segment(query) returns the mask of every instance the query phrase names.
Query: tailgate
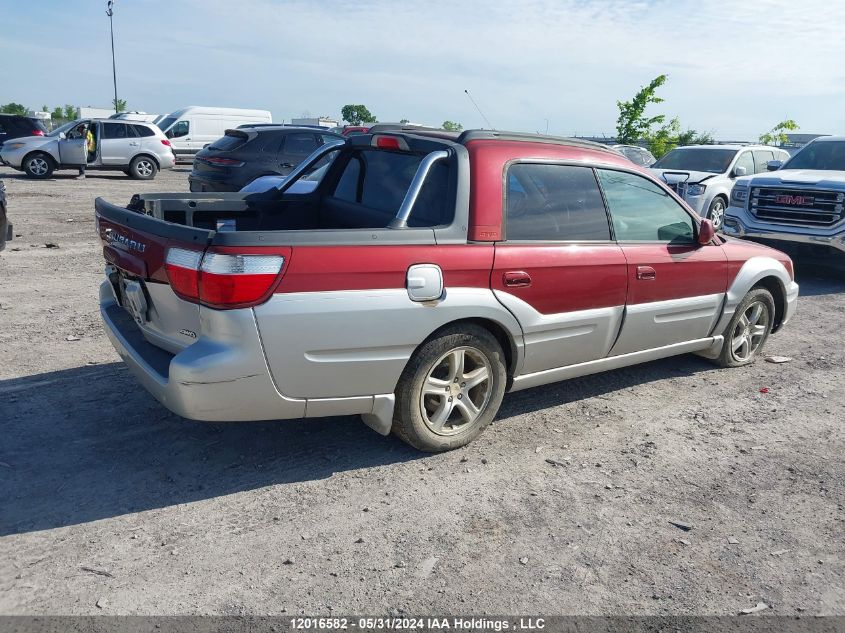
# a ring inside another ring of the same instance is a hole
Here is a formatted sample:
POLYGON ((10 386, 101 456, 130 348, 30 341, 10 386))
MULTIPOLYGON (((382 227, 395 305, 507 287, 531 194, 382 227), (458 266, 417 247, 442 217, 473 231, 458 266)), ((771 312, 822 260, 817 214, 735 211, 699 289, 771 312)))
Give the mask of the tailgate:
POLYGON ((108 265, 109 277, 116 301, 130 313, 148 341, 175 354, 194 342, 200 333, 199 306, 179 298, 170 287, 164 266, 167 250, 175 246, 203 253, 216 232, 171 223, 109 203, 98 197, 95 204, 97 230, 103 245, 103 255, 108 265))

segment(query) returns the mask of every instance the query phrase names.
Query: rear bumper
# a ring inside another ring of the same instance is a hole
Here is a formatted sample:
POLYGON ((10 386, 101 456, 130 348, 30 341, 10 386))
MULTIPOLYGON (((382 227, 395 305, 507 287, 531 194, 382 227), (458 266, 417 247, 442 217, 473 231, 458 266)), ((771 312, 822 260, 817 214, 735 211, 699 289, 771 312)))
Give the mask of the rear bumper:
POLYGON ((367 423, 384 433, 389 431, 393 410, 393 395, 340 398, 291 398, 278 391, 268 369, 253 311, 249 309, 220 311, 208 309, 202 311, 200 320, 203 333, 197 341, 177 354, 172 354, 148 342, 127 311, 116 303, 109 281, 104 281, 100 288, 100 309, 106 332, 111 342, 132 373, 155 398, 171 411, 185 418, 208 421, 248 421, 363 414, 367 423))
POLYGON ((190 191, 198 193, 207 192, 235 192, 240 189, 228 180, 223 178, 217 179, 204 176, 200 177, 190 174, 188 178, 190 191))

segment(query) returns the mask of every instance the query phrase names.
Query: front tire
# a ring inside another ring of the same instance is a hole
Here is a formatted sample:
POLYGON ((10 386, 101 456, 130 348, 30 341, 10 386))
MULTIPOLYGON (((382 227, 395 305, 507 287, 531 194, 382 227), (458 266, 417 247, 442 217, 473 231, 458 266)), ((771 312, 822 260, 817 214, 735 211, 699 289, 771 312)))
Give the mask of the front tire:
POLYGON ((739 367, 753 363, 759 355, 773 327, 775 311, 774 301, 770 292, 763 288, 753 288, 742 300, 736 310, 733 317, 724 332, 724 344, 720 355, 716 361, 721 367, 739 367))
POLYGON ((464 324, 444 329, 437 335, 423 344, 413 355, 398 382, 392 430, 402 440, 420 450, 430 452, 441 452, 465 445, 478 436, 485 427, 491 423, 501 405, 506 385, 505 357, 499 342, 484 328, 471 324, 464 324))
POLYGON ((129 168, 129 174, 132 178, 142 180, 150 180, 154 179, 158 171, 158 167, 155 161, 151 158, 147 156, 138 156, 131 161, 129 168))
POLYGON ((26 157, 23 164, 24 171, 30 178, 41 179, 49 178, 52 174, 55 168, 52 158, 48 155, 42 152, 36 152, 26 157))
POLYGON ((725 199, 720 196, 716 196, 710 204, 706 217, 711 220, 714 230, 720 230, 723 224, 727 205, 725 199))

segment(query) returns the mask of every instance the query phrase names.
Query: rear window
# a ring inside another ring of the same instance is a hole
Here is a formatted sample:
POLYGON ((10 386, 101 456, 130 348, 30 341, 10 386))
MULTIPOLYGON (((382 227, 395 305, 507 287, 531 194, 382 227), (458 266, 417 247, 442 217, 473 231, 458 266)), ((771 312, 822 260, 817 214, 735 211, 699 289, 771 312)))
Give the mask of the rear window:
MULTIPOLYGON (((394 215, 399 209, 424 155, 378 150, 363 150, 353 154, 346 166, 334 190, 334 197, 394 215)), ((442 161, 433 166, 425 181, 409 218, 408 226, 433 226, 451 222, 452 201, 449 191, 450 170, 448 164, 442 161)))
POLYGON ((49 131, 43 122, 39 119, 33 118, 28 119, 32 125, 34 129, 40 130, 42 132, 46 133, 49 131))
POLYGON ((229 129, 224 136, 215 141, 210 145, 210 149, 222 151, 232 151, 243 145, 248 139, 247 135, 241 132, 235 132, 229 129))

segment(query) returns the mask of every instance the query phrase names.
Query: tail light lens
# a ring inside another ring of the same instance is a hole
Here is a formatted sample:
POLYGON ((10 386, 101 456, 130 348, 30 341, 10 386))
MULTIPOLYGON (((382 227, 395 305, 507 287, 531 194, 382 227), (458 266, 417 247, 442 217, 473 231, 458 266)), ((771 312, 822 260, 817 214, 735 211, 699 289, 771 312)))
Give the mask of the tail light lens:
POLYGON ((242 161, 228 158, 218 157, 204 157, 202 160, 209 164, 217 166, 234 167, 240 167, 246 164, 242 161))
POLYGON ((202 252, 172 247, 167 254, 165 269, 172 288, 176 294, 187 300, 222 309, 249 307, 263 303, 271 294, 278 282, 285 258, 278 255, 245 255, 208 252, 203 256, 202 252))
POLYGON ((32 131, 32 135, 39 136, 44 136, 44 131, 42 130, 37 129, 32 131))
POLYGON ((171 144, 170 140, 166 139, 160 139, 161 143, 166 146, 171 148, 171 144))

